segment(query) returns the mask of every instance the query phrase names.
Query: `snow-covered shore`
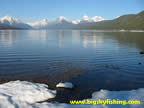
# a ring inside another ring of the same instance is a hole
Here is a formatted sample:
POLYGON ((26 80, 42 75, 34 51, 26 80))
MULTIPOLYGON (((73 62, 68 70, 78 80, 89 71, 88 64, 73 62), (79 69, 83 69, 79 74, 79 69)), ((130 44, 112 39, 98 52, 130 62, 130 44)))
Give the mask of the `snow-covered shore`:
MULTIPOLYGON (((127 105, 123 106, 123 105, 85 105, 73 105, 62 103, 47 103, 49 102, 38 103, 38 102, 47 100, 48 99, 53 98, 56 96, 56 92, 57 91, 48 89, 48 86, 44 84, 41 84, 24 81, 10 81, 10 82, 2 84, 0 84, 0 108, 144 108, 144 104, 143 103, 139 104, 127 105)), ((144 100, 144 88, 141 88, 141 89, 126 91, 115 91, 101 90, 92 94, 92 99, 95 100, 101 99, 103 100, 107 99, 111 99, 130 100, 144 100)))

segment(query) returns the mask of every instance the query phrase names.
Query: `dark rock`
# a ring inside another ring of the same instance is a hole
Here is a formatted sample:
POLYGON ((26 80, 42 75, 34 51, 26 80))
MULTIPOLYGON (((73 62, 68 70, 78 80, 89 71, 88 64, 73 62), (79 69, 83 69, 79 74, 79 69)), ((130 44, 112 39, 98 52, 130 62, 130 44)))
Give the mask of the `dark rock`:
POLYGON ((144 54, 144 51, 141 51, 140 54, 144 54))
POLYGON ((138 65, 139 63, 139 65, 143 63, 139 62, 138 65))

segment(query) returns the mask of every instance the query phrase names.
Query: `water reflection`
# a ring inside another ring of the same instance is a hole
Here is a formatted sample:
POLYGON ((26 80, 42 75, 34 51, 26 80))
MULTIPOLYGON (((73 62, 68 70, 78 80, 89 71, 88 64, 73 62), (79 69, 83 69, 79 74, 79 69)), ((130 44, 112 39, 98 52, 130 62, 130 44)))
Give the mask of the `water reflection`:
POLYGON ((83 44, 83 48, 88 48, 88 45, 92 45, 95 49, 97 45, 102 44, 104 40, 104 36, 103 33, 100 33, 96 32, 98 33, 94 32, 82 32, 81 35, 81 39, 83 44))
POLYGON ((14 41, 19 40, 21 39, 20 35, 19 37, 20 33, 14 30, 0 30, 0 43, 3 42, 1 43, 5 45, 3 46, 10 47, 11 47, 14 42, 14 41))
POLYGON ((105 33, 105 35, 110 36, 108 37, 114 39, 112 40, 116 40, 116 41, 119 45, 119 46, 123 45, 127 46, 131 48, 137 48, 141 50, 144 50, 144 32, 122 32, 118 33, 105 33))
POLYGON ((126 32, 99 32, 95 31, 73 30, 0 30, 0 44, 4 45, 6 47, 12 47, 15 42, 17 42, 17 40, 21 40, 32 41, 37 40, 43 44, 49 44, 53 45, 50 43, 54 42, 55 46, 57 45, 57 47, 62 48, 69 48, 74 45, 80 45, 84 48, 92 47, 96 48, 96 46, 104 43, 104 40, 108 39, 116 41, 119 44, 125 45, 129 47, 136 47, 140 49, 144 50, 144 41, 143 43, 144 37, 141 35, 144 35, 144 33, 126 32))
POLYGON ((47 36, 46 38, 47 34, 47 31, 45 30, 30 30, 26 31, 27 33, 28 39, 31 40, 42 40, 44 43, 47 39, 47 36))
POLYGON ((73 91, 73 97, 77 95, 78 97, 87 95, 91 96, 91 92, 102 89, 115 90, 124 90, 140 88, 144 88, 144 70, 143 66, 144 62, 143 56, 138 53, 139 50, 144 50, 144 33, 116 32, 112 32, 82 30, 1 30, 0 33, 0 80, 3 81, 8 79, 13 80, 19 79, 35 81, 35 82, 54 83, 57 81, 59 82, 62 80, 67 80, 71 82, 75 85, 77 85, 76 90, 73 91), (49 82, 51 78, 52 82, 49 82))
POLYGON ((0 42, 5 45, 11 47, 16 40, 38 40, 42 42, 43 44, 47 41, 56 41, 58 45, 59 48, 67 47, 68 45, 79 44, 81 43, 83 47, 83 48, 87 48, 89 44, 92 44, 93 47, 96 47, 96 44, 99 44, 103 42, 103 33, 88 32, 76 30, 66 30, 68 31, 60 30, 26 30, 21 31, 19 30, 16 31, 12 30, 1 30, 0 33, 0 42))

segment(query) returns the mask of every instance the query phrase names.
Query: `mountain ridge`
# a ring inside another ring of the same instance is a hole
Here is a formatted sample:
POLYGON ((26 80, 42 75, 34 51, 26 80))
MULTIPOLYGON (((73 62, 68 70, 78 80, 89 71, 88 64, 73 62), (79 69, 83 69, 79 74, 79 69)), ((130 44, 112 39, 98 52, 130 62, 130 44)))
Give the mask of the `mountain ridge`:
POLYGON ((100 24, 98 24, 98 23, 93 26, 90 27, 90 29, 125 29, 127 30, 134 29, 138 30, 136 29, 144 30, 144 11, 141 12, 137 14, 130 14, 121 16, 113 20, 111 20, 104 22, 100 22, 100 24))
POLYGON ((0 18, 0 27, 1 29, 4 28, 2 29, 7 28, 8 29, 9 28, 10 29, 12 28, 15 29, 13 28, 18 29, 30 29, 31 27, 31 26, 25 23, 24 23, 20 20, 16 18, 13 18, 9 16, 4 16, 6 17, 0 18))
POLYGON ((48 21, 48 19, 44 19, 40 21, 31 23, 25 23, 18 19, 7 16, 2 18, 0 18, 0 29, 96 29, 109 30, 107 29, 114 30, 120 29, 119 30, 123 29, 128 30, 134 29, 132 30, 144 30, 144 11, 142 11, 137 14, 129 14, 118 17, 112 20, 103 20, 105 19, 99 16, 95 16, 91 18, 87 16, 85 16, 80 20, 70 20, 67 18, 63 16, 61 16, 54 21, 48 21))

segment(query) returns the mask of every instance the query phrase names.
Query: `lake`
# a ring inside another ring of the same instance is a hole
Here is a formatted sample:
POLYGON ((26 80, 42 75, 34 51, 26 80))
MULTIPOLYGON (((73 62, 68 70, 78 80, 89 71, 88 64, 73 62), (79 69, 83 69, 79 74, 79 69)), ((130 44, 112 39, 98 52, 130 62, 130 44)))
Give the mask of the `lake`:
POLYGON ((73 83, 75 87, 73 90, 57 89, 58 94, 55 99, 60 102, 67 102, 71 99, 82 99, 90 97, 93 92, 101 89, 114 90, 118 91, 121 90, 129 90, 139 88, 144 88, 144 55, 139 54, 140 51, 144 51, 144 32, 127 32, 113 31, 91 30, 0 30, 0 79, 1 83, 6 82, 12 80, 24 80, 48 84, 51 88, 55 88, 55 85, 59 82, 64 81, 68 81, 73 83))

